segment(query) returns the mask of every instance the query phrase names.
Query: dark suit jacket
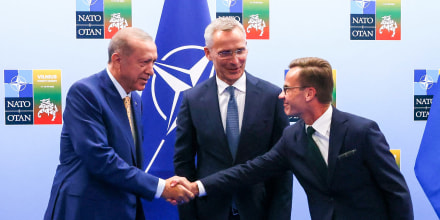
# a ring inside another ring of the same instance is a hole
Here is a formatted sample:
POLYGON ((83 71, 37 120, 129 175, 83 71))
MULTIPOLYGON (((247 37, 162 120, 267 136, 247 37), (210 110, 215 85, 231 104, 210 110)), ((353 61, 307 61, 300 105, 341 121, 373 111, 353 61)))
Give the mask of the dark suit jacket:
MULTIPOLYGON (((277 98, 281 91, 278 87, 246 73, 246 99, 239 144, 234 162, 229 149, 221 118, 215 77, 210 78, 203 83, 184 92, 177 123, 174 163, 176 175, 184 176, 193 181, 238 164, 242 163, 266 152, 277 142, 283 130, 288 124, 288 120, 283 110, 282 102, 277 98)), ((286 172, 278 177, 242 188, 235 192, 235 200, 241 219, 255 220, 260 219, 290 219, 291 206, 292 172, 286 172)), ((179 212, 181 219, 226 219, 231 209, 232 193, 223 194, 199 198, 187 205, 181 206, 179 212)))
POLYGON ((141 152, 135 150, 140 150, 142 141, 141 120, 141 100, 137 92, 132 93, 133 116, 136 125, 138 146, 134 146, 129 123, 123 101, 107 74, 106 70, 81 80, 72 85, 67 95, 64 116, 64 123, 61 135, 60 152, 60 164, 57 168, 52 188, 49 202, 44 219, 134 219, 136 214, 136 205, 139 195, 150 200, 154 198, 159 179, 152 176, 137 168, 141 166, 141 152))
POLYGON ((413 211, 409 191, 405 181, 397 166, 394 158, 384 137, 376 123, 370 120, 339 111, 334 108, 330 131, 328 177, 325 179, 320 177, 313 165, 304 160, 307 152, 307 140, 304 121, 300 120, 296 124, 286 128, 280 140, 273 149, 264 155, 244 164, 200 180, 206 188, 207 195, 213 195, 230 190, 243 184, 248 184, 259 181, 275 173, 286 170, 292 170, 307 194, 309 207, 312 219, 320 220, 343 219, 413 219, 413 211))

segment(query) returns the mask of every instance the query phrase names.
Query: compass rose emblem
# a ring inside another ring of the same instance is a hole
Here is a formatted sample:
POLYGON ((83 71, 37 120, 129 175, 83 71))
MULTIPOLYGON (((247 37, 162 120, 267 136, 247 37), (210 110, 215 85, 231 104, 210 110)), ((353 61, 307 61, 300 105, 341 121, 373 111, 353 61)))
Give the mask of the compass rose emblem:
POLYGON ((357 4, 359 7, 363 8, 367 8, 369 5, 371 1, 372 0, 354 0, 357 4))
POLYGON ((23 91, 26 87, 28 83, 26 81, 23 77, 16 75, 18 76, 14 76, 11 80, 10 85, 13 90, 19 92, 23 91))

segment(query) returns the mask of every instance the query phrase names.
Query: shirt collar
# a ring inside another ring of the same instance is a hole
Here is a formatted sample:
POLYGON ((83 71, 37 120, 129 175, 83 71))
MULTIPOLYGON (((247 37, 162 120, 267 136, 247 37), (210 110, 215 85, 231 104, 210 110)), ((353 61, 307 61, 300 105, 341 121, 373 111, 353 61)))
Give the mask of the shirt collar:
MULTIPOLYGON (((246 73, 243 73, 241 77, 231 86, 233 86, 239 91, 245 93, 246 91, 246 73)), ((229 85, 226 82, 222 81, 216 74, 216 81, 218 89, 218 94, 220 94, 224 92, 229 85)))
MULTIPOLYGON (((328 108, 324 113, 324 114, 319 117, 311 126, 316 130, 316 132, 326 137, 329 137, 330 131, 330 129, 332 114, 333 109, 330 104, 328 108)), ((308 126, 310 126, 311 125, 306 125, 306 130, 308 126)))
POLYGON ((110 71, 108 67, 106 69, 108 75, 116 88, 122 99, 123 99, 127 96, 129 96, 131 99, 131 92, 127 94, 123 88, 120 84, 114 77, 110 71))

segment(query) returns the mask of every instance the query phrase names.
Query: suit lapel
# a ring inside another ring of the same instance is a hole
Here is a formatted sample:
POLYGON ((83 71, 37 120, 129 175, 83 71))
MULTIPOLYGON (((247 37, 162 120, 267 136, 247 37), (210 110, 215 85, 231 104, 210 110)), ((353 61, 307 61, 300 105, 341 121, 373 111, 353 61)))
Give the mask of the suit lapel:
MULTIPOLYGON (((205 119, 209 119, 205 122, 209 125, 206 126, 212 127, 217 134, 222 134, 221 140, 227 140, 221 117, 217 90, 218 90, 215 77, 211 77, 207 83, 204 86, 203 96, 201 96, 201 103, 207 108, 204 112, 206 115, 205 119)), ((227 145, 227 141, 225 141, 226 147, 229 152, 229 149, 227 145)))
POLYGON ((143 160, 143 156, 142 145, 143 141, 142 120, 142 103, 140 97, 136 92, 132 92, 132 100, 133 114, 133 118, 136 129, 135 128, 136 134, 136 148, 135 146, 136 152, 136 157, 137 167, 142 168, 143 168, 143 163, 142 165, 143 160))
POLYGON ((344 142, 346 133, 348 128, 345 124, 346 118, 342 115, 340 111, 333 107, 333 111, 330 129, 329 149, 328 162, 329 174, 328 183, 331 183, 333 175, 334 175, 336 162, 341 148, 344 142))
POLYGON ((296 125, 291 125, 296 127, 294 131, 292 132, 294 136, 293 138, 294 138, 295 143, 297 143, 297 146, 294 146, 293 148, 298 156, 303 160, 305 160, 306 155, 307 151, 307 147, 308 141, 305 131, 305 124, 303 120, 301 119, 294 124, 296 125))
POLYGON ((121 128, 122 132, 120 133, 129 145, 132 157, 133 162, 136 166, 136 152, 133 139, 131 132, 130 124, 127 116, 127 112, 124 105, 123 101, 120 96, 112 81, 108 76, 106 71, 103 71, 101 75, 103 91, 108 91, 104 95, 107 102, 115 116, 115 119, 117 119, 117 122, 121 128))
POLYGON ((230 151, 222 121, 221 116, 219 104, 218 93, 218 89, 215 77, 210 77, 212 78, 208 79, 204 85, 202 93, 203 94, 200 99, 201 104, 207 108, 203 112, 205 115, 206 127, 211 127, 214 133, 214 134, 218 134, 218 139, 217 139, 219 143, 217 145, 223 148, 222 152, 226 152, 228 158, 232 161, 234 160, 230 151))
POLYGON ((251 128, 253 122, 257 121, 258 119, 254 117, 256 115, 251 113, 257 109, 262 108, 259 106, 260 102, 258 102, 258 98, 259 98, 261 94, 261 90, 259 90, 257 84, 259 80, 246 72, 246 87, 245 102, 242 122, 240 138, 237 151, 237 159, 240 154, 240 148, 242 151, 244 147, 253 147, 251 146, 241 146, 242 140, 248 137, 250 137, 253 135, 246 133, 253 130, 251 128))

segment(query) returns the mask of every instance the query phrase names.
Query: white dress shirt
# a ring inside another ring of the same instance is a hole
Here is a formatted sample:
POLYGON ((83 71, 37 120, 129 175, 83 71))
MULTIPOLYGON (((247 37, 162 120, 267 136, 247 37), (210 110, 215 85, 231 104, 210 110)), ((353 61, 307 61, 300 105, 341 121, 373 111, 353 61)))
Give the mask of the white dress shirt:
POLYGON ((333 108, 330 105, 329 108, 311 125, 306 125, 305 127, 306 131, 309 126, 311 126, 315 129, 315 133, 311 136, 316 143, 327 165, 328 165, 329 140, 330 130, 331 121, 333 108))
MULTIPOLYGON (((239 128, 241 132, 242 121, 244 111, 246 92, 246 75, 245 73, 232 85, 235 88, 234 93, 236 99, 239 117, 239 128)), ((216 75, 216 80, 218 91, 218 98, 222 121, 226 134, 226 122, 227 108, 230 95, 226 89, 229 85, 220 79, 216 75)), ((204 187, 201 181, 197 180, 196 182, 198 186, 199 190, 199 197, 205 196, 206 192, 204 187)))
MULTIPOLYGON (((246 90, 246 74, 244 73, 232 86, 235 88, 234 91, 235 98, 236 100, 239 119, 239 131, 241 131, 243 115, 244 111, 245 104, 246 90)), ((221 116, 223 127, 226 134, 226 120, 228 103, 230 96, 229 92, 225 89, 230 86, 216 76, 216 80, 218 91, 217 91, 221 116)))

